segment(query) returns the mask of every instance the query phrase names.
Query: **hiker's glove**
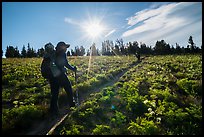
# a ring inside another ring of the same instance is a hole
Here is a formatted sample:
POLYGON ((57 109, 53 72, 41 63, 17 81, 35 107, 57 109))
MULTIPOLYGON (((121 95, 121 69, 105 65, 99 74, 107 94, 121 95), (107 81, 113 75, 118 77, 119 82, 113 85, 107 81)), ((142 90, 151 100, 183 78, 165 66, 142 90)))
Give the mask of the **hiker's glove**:
POLYGON ((76 72, 77 71, 77 67, 75 65, 74 67, 74 71, 76 72))

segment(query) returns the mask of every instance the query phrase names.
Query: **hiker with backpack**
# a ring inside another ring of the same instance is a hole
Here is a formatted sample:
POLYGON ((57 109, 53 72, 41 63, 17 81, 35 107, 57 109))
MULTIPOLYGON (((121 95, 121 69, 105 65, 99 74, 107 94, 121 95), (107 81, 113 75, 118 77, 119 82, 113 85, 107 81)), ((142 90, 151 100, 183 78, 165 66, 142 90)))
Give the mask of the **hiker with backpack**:
POLYGON ((135 54, 135 55, 138 61, 140 61, 140 55, 137 51, 135 54))
MULTIPOLYGON (((56 47, 56 51, 54 51, 54 54, 45 54, 44 58, 43 61, 45 62, 44 60, 48 60, 51 62, 46 64, 49 66, 46 72, 47 72, 49 76, 44 76, 49 81, 51 89, 51 97, 50 108, 50 112, 54 114, 58 114, 59 112, 58 103, 58 99, 59 91, 60 87, 63 87, 65 90, 67 94, 68 98, 68 102, 70 107, 74 107, 75 105, 75 103, 73 99, 73 94, 71 82, 69 80, 66 74, 66 68, 71 69, 71 70, 76 72, 77 69, 76 66, 74 67, 69 64, 67 58, 66 53, 67 47, 68 49, 70 45, 65 43, 66 42, 59 42, 56 47)), ((42 61, 41 70, 43 76, 43 69, 44 71, 43 63, 42 61)), ((48 46, 51 47, 53 46, 48 46)))

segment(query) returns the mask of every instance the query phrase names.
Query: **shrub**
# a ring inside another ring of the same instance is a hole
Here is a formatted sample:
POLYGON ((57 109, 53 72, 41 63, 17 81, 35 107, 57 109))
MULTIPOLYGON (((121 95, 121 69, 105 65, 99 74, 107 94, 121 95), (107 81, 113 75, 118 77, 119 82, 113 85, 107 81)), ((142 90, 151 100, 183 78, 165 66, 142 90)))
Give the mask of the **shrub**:
POLYGON ((159 134, 159 130, 157 126, 153 121, 149 121, 144 118, 142 118, 138 117, 136 120, 136 122, 133 122, 133 121, 129 123, 128 132, 129 130, 130 134, 135 135, 154 135, 159 134))

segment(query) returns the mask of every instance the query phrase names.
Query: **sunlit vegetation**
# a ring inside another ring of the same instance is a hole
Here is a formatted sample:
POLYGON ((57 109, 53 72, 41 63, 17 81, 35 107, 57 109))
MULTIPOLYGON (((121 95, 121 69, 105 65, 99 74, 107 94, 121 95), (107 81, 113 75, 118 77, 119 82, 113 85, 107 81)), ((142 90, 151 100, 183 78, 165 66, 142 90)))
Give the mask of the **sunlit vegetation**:
MULTIPOLYGON (((62 135, 129 135, 200 135, 202 132, 202 55, 167 55, 165 56, 153 56, 145 57, 138 65, 137 60, 134 56, 96 56, 91 58, 87 57, 67 57, 71 64, 77 66, 78 84, 75 83, 74 74, 71 70, 68 70, 68 76, 73 86, 74 93, 78 89, 80 95, 83 100, 80 106, 73 109, 63 123, 55 130, 53 134, 62 135), (116 83, 106 87, 104 85, 113 81, 115 77, 124 72, 125 72, 116 83)), ((13 58, 11 59, 2 59, 2 131, 6 134, 19 134, 23 131, 28 130, 31 125, 37 121, 41 121, 48 116, 48 112, 50 97, 50 88, 48 82, 40 75, 40 64, 43 58, 21 59, 13 58)), ((66 101, 66 93, 61 89, 59 100, 60 108, 66 101)))
POLYGON ((92 93, 88 99, 78 108, 73 110, 67 119, 55 130, 54 134, 67 135, 77 134, 82 135, 119 135, 123 134, 134 135, 198 135, 202 133, 202 61, 201 56, 189 55, 183 56, 156 56, 147 58, 124 74, 119 81, 112 86, 107 87, 96 93, 92 93))
MULTIPOLYGON (((2 126, 3 132, 8 133, 13 133, 28 129, 30 126, 25 125, 30 124, 35 121, 44 119, 47 115, 49 107, 50 99, 50 89, 48 81, 44 79, 41 75, 40 70, 40 66, 42 58, 10 58, 6 59, 2 59, 2 113, 2 126), (28 111, 21 111, 24 107, 28 111), (24 124, 23 128, 17 124, 24 124), (22 120, 27 117, 30 120, 22 120), (22 123, 21 121, 25 121, 22 123)), ((74 75, 74 71, 68 70, 68 76, 73 86, 73 91, 75 92, 77 87, 80 92, 80 96, 84 98, 88 94, 94 89, 98 88, 102 85, 107 83, 114 79, 115 76, 121 72, 126 69, 132 64, 138 60, 134 57, 120 57, 117 56, 113 57, 91 57, 93 58, 85 57, 67 57, 71 65, 76 65, 78 69, 77 70, 77 79, 78 83, 76 88, 76 86, 74 75)), ((66 104, 67 96, 63 89, 61 89, 59 100, 59 106, 63 106, 63 104, 66 104)))

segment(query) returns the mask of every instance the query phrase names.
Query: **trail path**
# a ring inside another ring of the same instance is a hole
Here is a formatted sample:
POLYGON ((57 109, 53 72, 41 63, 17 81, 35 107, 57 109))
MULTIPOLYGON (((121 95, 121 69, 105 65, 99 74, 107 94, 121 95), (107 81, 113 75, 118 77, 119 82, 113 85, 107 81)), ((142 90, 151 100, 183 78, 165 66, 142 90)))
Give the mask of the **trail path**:
MULTIPOLYGON (((46 119, 40 122, 37 122, 32 126, 30 131, 26 132, 26 135, 51 135, 57 126, 64 121, 70 112, 69 107, 65 106, 59 109, 60 113, 59 116, 55 117, 49 117, 46 119)), ((83 94, 83 98, 81 97, 79 92, 79 101, 81 104, 86 100, 90 93, 97 92, 98 92, 102 89, 106 87, 114 85, 120 78, 121 77, 131 68, 134 66, 138 65, 141 61, 137 61, 132 64, 127 68, 123 71, 114 77, 113 76, 113 80, 94 89, 85 94, 83 94)), ((141 60, 143 59, 145 58, 141 58, 141 60)))

